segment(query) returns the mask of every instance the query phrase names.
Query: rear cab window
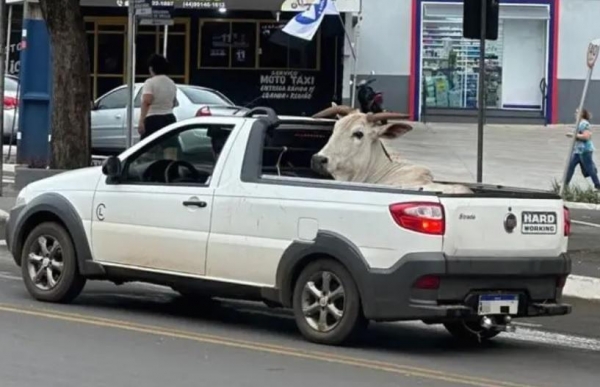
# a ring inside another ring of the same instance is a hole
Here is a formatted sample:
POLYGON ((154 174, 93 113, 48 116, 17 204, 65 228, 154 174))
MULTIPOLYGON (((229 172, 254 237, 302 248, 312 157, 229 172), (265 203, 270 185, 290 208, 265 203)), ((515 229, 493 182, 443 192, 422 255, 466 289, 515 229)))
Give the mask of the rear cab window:
POLYGON ((289 122, 283 121, 276 129, 267 132, 263 143, 261 169, 262 174, 274 177, 281 176, 331 180, 331 178, 314 172, 311 167, 311 158, 325 146, 331 136, 333 128, 333 123, 313 122, 307 121, 289 122))

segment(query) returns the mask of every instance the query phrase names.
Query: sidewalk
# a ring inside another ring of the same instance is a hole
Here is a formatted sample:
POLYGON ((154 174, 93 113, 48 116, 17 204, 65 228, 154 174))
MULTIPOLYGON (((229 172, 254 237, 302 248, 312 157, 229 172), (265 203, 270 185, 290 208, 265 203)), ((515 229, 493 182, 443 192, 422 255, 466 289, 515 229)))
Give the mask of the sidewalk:
MULTIPOLYGON (((487 125, 484 129, 483 168, 483 182, 487 183, 539 189, 550 189, 553 179, 561 180, 571 139, 564 134, 571 129, 564 125, 547 126, 487 125)), ((477 167, 477 126, 473 124, 416 123, 413 131, 398 139, 386 142, 390 148, 411 162, 421 164, 432 169, 435 179, 475 182, 477 167)), ((577 170, 572 183, 578 185, 588 184, 577 170)), ((595 152, 596 163, 600 166, 600 152, 595 152)), ((596 131, 600 134, 600 127, 593 127, 596 131)), ((600 146, 600 140, 596 140, 596 146, 600 146)))

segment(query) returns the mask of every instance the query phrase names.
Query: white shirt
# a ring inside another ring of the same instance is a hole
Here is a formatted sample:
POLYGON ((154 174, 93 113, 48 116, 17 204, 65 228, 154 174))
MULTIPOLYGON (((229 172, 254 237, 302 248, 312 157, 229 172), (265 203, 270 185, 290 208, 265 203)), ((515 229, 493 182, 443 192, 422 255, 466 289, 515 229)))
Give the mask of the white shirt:
POLYGON ((164 115, 173 113, 174 102, 177 94, 177 88, 175 83, 166 75, 157 75, 146 80, 143 86, 142 95, 148 94, 153 95, 153 101, 149 108, 147 116, 156 115, 164 115))

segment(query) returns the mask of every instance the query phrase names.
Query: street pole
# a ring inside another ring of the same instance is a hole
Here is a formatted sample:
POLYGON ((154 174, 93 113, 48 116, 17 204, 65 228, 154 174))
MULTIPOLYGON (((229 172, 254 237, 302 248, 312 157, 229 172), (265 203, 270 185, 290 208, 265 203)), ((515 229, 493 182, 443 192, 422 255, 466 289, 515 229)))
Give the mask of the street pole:
POLYGON ((11 37, 12 25, 13 5, 9 5, 8 8, 8 18, 7 25, 8 23, 6 30, 7 30, 6 41, 6 49, 5 70, 9 69, 10 51, 11 37))
MULTIPOLYGON (((6 0, 0 0, 0 101, 3 101, 0 104, 0 130, 3 131, 4 125, 4 108, 5 86, 5 77, 6 63, 4 59, 6 54, 6 48, 4 44, 6 37, 6 31, 4 23, 5 18, 6 0)), ((3 196, 3 167, 4 149, 3 134, 0 137, 0 196, 3 196)))
POLYGON ((166 25, 164 27, 163 47, 163 55, 166 59, 167 57, 168 39, 168 33, 169 27, 170 26, 166 25))
POLYGON ((352 50, 352 53, 354 58, 352 72, 352 80, 353 78, 351 93, 351 107, 354 108, 355 106, 356 93, 357 81, 357 69, 358 53, 360 34, 360 30, 362 19, 362 14, 363 13, 359 12, 358 17, 358 21, 354 29, 354 46, 351 41, 349 44, 352 50))
POLYGON ((559 194, 562 198, 566 184, 566 179, 572 154, 577 138, 578 129, 581 119, 582 108, 584 108, 588 90, 589 83, 590 83, 594 68, 600 49, 600 39, 595 39, 589 44, 587 52, 587 64, 588 70, 586 79, 578 108, 578 112, 572 140, 569 149, 564 169, 560 187, 559 194))
POLYGON ((133 145, 134 108, 133 104, 134 100, 134 77, 135 66, 134 62, 135 54, 135 8, 133 0, 129 0, 128 7, 128 20, 127 43, 127 52, 128 56, 127 61, 127 77, 128 95, 127 116, 127 123, 126 147, 129 148, 133 145))
POLYGON ((487 29, 487 0, 482 0, 481 5, 481 33, 480 37, 479 68, 479 79, 478 110, 478 120, 477 143, 477 183, 482 183, 483 169, 483 140, 485 116, 485 53, 487 29))

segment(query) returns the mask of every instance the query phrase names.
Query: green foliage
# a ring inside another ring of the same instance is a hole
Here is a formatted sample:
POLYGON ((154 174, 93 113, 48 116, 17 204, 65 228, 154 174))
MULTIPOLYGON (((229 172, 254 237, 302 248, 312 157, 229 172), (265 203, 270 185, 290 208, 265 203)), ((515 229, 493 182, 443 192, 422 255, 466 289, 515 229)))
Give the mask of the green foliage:
MULTIPOLYGON (((585 203, 600 204, 600 197, 599 192, 590 186, 583 187, 570 185, 571 186, 567 186, 563 194, 563 200, 569 202, 578 202, 585 203)), ((558 194, 560 190, 560 182, 554 180, 552 184, 552 191, 558 194)))

